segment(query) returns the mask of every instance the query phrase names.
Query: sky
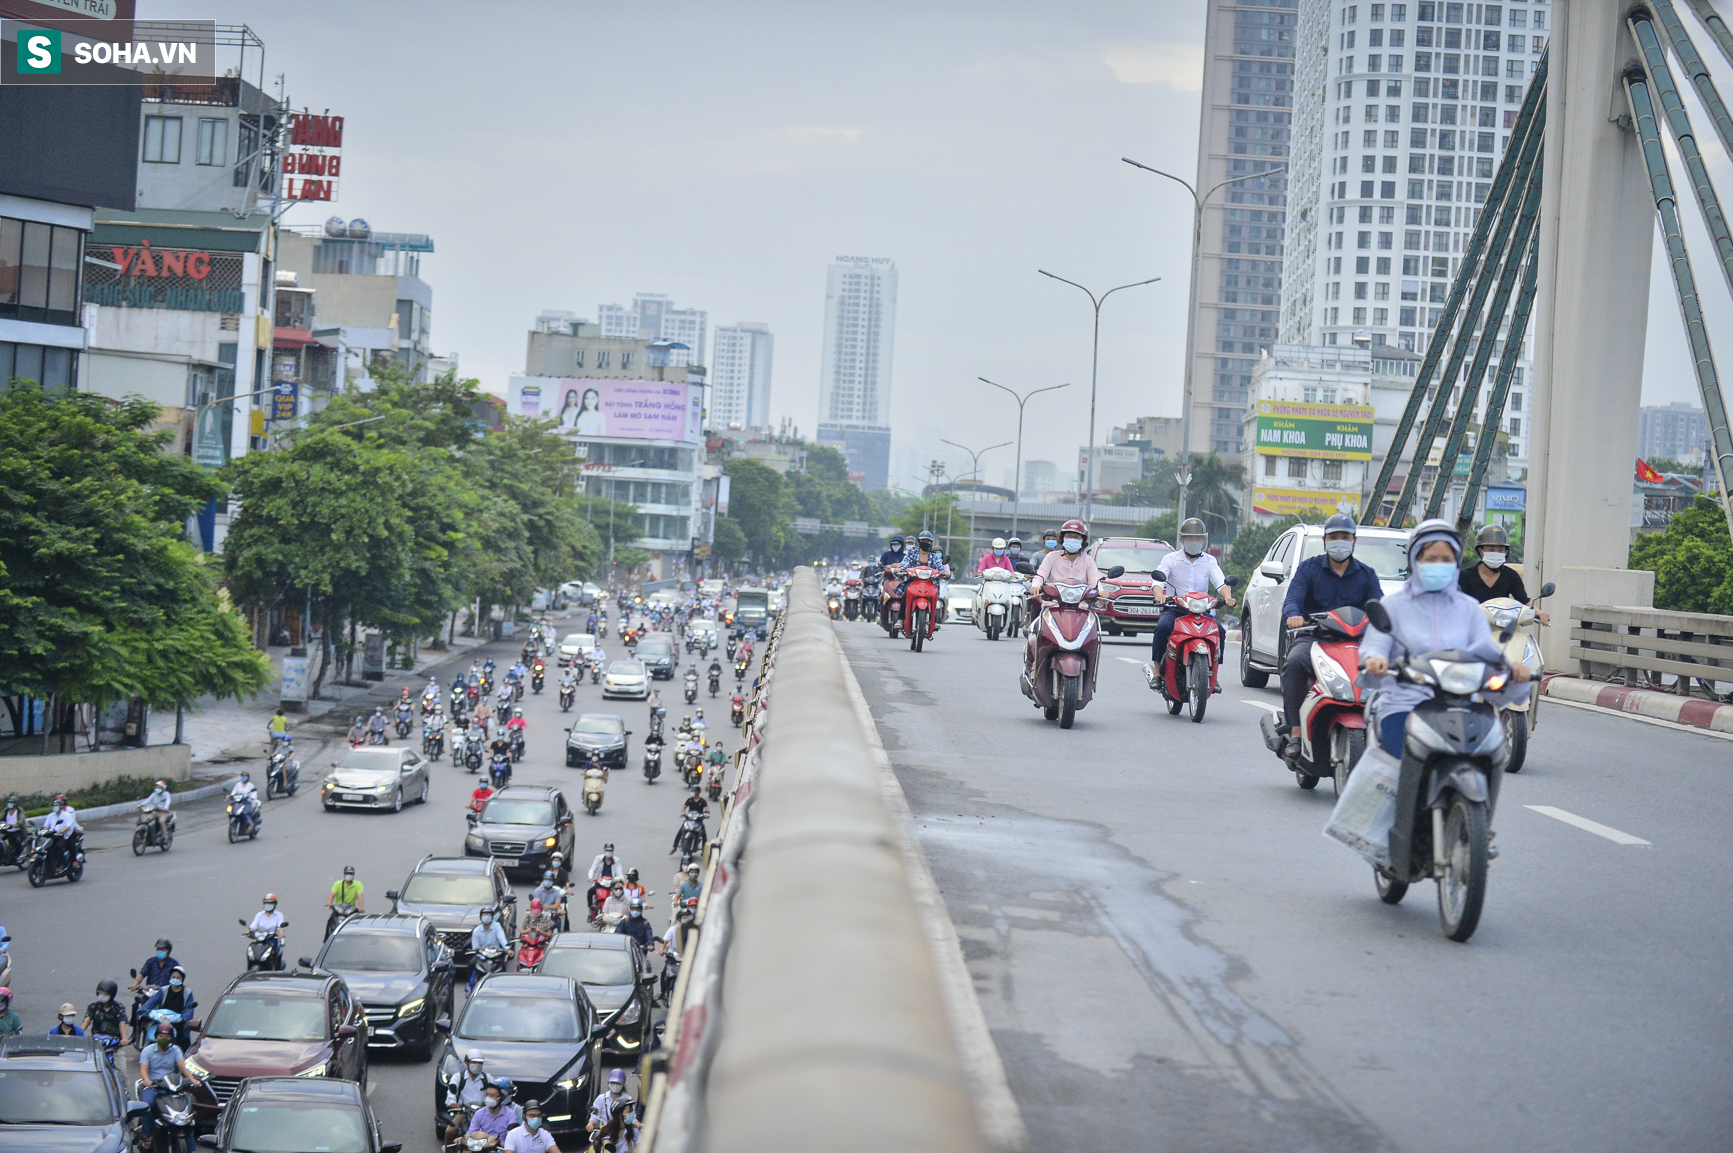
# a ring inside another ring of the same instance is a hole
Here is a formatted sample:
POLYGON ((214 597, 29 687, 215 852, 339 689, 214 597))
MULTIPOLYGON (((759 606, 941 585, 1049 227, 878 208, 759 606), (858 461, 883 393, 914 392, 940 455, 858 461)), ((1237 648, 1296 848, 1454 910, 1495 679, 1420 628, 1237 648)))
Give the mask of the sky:
MULTIPOLYGON (((708 311, 711 326, 762 320, 777 338, 771 413, 815 434, 826 265, 837 255, 890 257, 900 270, 892 403, 894 484, 915 487, 914 465, 937 457, 965 476, 970 460, 940 437, 977 449, 1016 437, 1016 405, 977 376, 1022 390, 1070 383, 1028 403, 1023 458, 1071 462, 1089 434, 1092 310, 1082 292, 1038 275, 1041 267, 1097 290, 1159 276, 1161 282, 1117 294, 1102 309, 1095 440, 1128 418, 1180 414, 1190 232, 1190 201, 1179 187, 1120 162, 1124 155, 1190 178, 1196 167, 1203 0, 1132 3, 927 2, 581 3, 480 9, 436 0, 363 4, 139 0, 138 16, 245 22, 266 42, 267 87, 281 74, 295 107, 345 116, 344 171, 338 203, 294 207, 290 225, 364 216, 376 230, 431 234, 437 249, 421 266, 434 292, 433 345, 496 393, 523 367, 527 332, 541 309, 566 309, 593 320, 597 306, 651 291, 708 311)), ((1693 399, 1696 394, 1666 271, 1654 266, 1645 402, 1693 399)), ((1001 484, 1014 459, 1011 446, 982 457, 981 478, 1001 484)), ((1706 293, 1722 288, 1707 260, 1698 264, 1706 293)))

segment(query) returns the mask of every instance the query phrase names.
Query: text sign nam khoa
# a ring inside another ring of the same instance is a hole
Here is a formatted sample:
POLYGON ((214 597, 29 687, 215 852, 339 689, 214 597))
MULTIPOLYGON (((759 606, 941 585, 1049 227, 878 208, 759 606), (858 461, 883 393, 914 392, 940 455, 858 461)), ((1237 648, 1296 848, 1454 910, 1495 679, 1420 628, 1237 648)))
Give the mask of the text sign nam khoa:
POLYGON ((1295 403, 1265 400, 1257 402, 1255 451, 1259 454, 1324 459, 1366 461, 1371 460, 1374 411, 1370 406, 1295 403))

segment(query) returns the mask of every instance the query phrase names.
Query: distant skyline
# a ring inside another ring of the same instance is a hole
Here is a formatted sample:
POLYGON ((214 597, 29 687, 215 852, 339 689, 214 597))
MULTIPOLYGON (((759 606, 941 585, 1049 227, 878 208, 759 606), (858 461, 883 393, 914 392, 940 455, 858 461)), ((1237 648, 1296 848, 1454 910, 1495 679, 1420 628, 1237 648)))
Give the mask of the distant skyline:
MULTIPOLYGON (((944 460, 966 471, 969 457, 939 443, 941 437, 977 447, 1015 436, 1016 407, 977 375, 1020 389, 1070 381, 1072 388, 1030 402, 1024 458, 1072 462, 1087 435, 1091 311, 1079 292, 1037 275, 1037 267, 1093 287, 1161 276, 1161 283, 1114 297, 1102 311, 1098 431, 1140 416, 1179 414, 1191 214, 1183 191, 1120 163, 1123 155, 1184 175, 1196 169, 1204 0, 1157 4, 887 3, 847 8, 786 2, 538 8, 533 33, 512 40, 511 66, 480 74, 448 68, 475 55, 475 9, 435 0, 411 8, 311 1, 291 7, 240 0, 140 0, 138 17, 246 22, 266 43, 267 86, 282 72, 293 104, 346 117, 342 201, 293 208, 287 224, 363 216, 381 230, 429 233, 437 245, 420 272, 433 289, 432 346, 497 393, 522 366, 524 325, 546 307, 585 309, 650 287, 715 318, 753 317, 776 334, 776 382, 769 415, 816 435, 826 267, 838 252, 893 256, 901 278, 892 410, 892 461, 944 460), (577 67, 572 46, 637 45, 633 52, 586 51, 577 67)), ((1644 403, 1697 398, 1669 277, 1656 260, 1644 403)), ((1733 331, 1733 313, 1704 257, 1698 266, 1713 334, 1733 331)), ((1733 165, 1707 150, 1720 188, 1733 187, 1733 165)), ((1696 253, 1709 253, 1695 210, 1684 213, 1696 253)), ((989 476, 1012 464, 1005 450, 981 458, 989 476)))

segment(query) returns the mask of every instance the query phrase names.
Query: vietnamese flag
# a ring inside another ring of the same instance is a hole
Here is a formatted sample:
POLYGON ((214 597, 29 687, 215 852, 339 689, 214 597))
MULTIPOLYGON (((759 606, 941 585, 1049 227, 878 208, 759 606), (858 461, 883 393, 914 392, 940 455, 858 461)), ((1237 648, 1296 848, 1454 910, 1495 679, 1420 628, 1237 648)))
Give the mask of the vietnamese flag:
POLYGON ((1653 468, 1645 460, 1638 459, 1636 463, 1636 478, 1640 481, 1651 483, 1661 483, 1664 479, 1663 475, 1653 468))

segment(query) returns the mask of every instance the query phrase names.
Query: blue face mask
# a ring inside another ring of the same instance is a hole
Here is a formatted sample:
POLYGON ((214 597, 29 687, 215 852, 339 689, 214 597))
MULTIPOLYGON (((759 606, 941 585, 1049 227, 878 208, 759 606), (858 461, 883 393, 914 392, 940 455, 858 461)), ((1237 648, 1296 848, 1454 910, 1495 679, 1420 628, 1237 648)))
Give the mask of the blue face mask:
POLYGON ((166 951, 159 950, 154 954, 158 960, 162 960, 166 959, 168 955, 166 951))
POLYGON ((539 1129, 542 1123, 542 1118, 538 1117, 527 1117, 524 1122, 526 1127, 533 1132, 539 1129))
POLYGON ((1064 541, 1064 550, 1069 554, 1075 555, 1081 551, 1083 542, 1074 538, 1071 538, 1064 541))
POLYGON ((1457 566, 1451 562, 1426 562, 1418 565, 1417 574, 1423 587, 1430 592, 1436 592, 1444 590, 1457 580, 1457 566))

